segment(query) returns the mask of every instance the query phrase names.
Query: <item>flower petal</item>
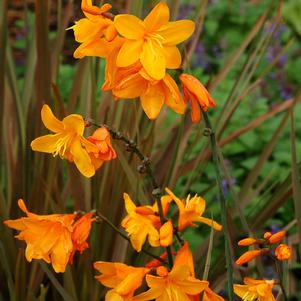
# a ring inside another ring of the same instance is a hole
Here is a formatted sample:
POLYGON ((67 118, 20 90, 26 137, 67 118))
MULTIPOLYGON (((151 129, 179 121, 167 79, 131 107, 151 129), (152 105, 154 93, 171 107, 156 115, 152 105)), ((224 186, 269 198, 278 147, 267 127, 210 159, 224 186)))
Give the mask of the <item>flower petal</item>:
POLYGON ((70 115, 69 115, 63 119, 63 123, 65 127, 65 130, 72 131, 73 131, 79 135, 83 135, 83 134, 85 127, 85 123, 82 116, 77 114, 72 114, 70 115))
POLYGON ((186 106, 185 102, 183 100, 178 87, 176 83, 170 75, 166 73, 165 77, 163 79, 165 86, 165 95, 166 93, 165 100, 165 104, 168 106, 177 113, 180 114, 184 114, 186 106))
POLYGON ((156 32, 164 38, 163 46, 173 46, 178 44, 184 41, 190 37, 194 31, 195 27, 195 23, 193 21, 187 20, 180 20, 178 21, 170 22, 166 25, 160 28, 160 30, 156 32))
POLYGON ((146 28, 147 32, 151 32, 155 31, 161 27, 162 26, 168 23, 170 15, 168 5, 164 2, 159 2, 147 16, 144 20, 144 24, 146 28))
POLYGON ((79 46, 75 51, 73 55, 74 57, 78 59, 82 58, 86 56, 93 56, 102 57, 102 58, 106 57, 111 50, 115 46, 114 41, 110 42, 109 42, 102 38, 98 39, 93 39, 86 41, 79 46))
POLYGON ((222 230, 222 226, 216 222, 208 218, 203 217, 199 217, 196 221, 203 223, 211 227, 217 231, 221 231, 222 230))
POLYGON ((147 92, 140 97, 142 107, 149 119, 155 119, 158 115, 164 103, 165 95, 164 96, 164 91, 161 90, 163 89, 158 89, 158 85, 153 85, 148 88, 147 92))
POLYGON ((113 90, 113 94, 119 98, 124 98, 129 99, 138 97, 142 95, 147 88, 147 81, 138 73, 136 73, 125 78, 118 84, 117 84, 113 90))
POLYGON ((151 40, 147 40, 143 45, 143 50, 141 55, 140 58, 142 64, 147 73, 153 78, 157 80, 158 80, 162 79, 165 75, 166 63, 165 57, 161 47, 155 42, 151 40))
POLYGON ((131 41, 133 40, 128 40, 126 41, 125 41, 120 50, 118 54, 116 63, 118 67, 126 67, 131 65, 138 61, 141 53, 142 51, 143 44, 143 40, 131 41))
POLYGON ((137 40, 142 39, 145 33, 145 28, 143 23, 140 19, 135 16, 127 14, 121 14, 114 17, 114 23, 116 28, 119 33, 120 34, 126 38, 132 40, 137 40))
POLYGON ((52 112, 52 111, 49 106, 45 104, 46 105, 43 105, 41 112, 41 117, 44 124, 46 128, 53 132, 57 133, 63 130, 64 128, 62 121, 58 120, 54 115, 52 112))
POLYGON ((80 142, 80 140, 76 139, 75 138, 71 146, 70 151, 73 156, 75 165, 76 165, 79 170, 83 175, 87 177, 91 177, 95 174, 95 170, 93 166, 90 158, 88 154, 83 148, 80 142))
POLYGON ((36 151, 48 153, 55 153, 55 152, 57 149, 57 145, 56 145, 59 139, 63 137, 63 135, 61 134, 53 134, 55 135, 49 134, 51 135, 46 135, 39 137, 35 139, 31 142, 31 147, 33 151, 36 151))
POLYGON ((176 69, 180 67, 181 63, 182 60, 180 51, 179 50, 176 46, 166 46, 168 47, 163 47, 162 50, 163 50, 166 62, 166 68, 171 69, 176 69))

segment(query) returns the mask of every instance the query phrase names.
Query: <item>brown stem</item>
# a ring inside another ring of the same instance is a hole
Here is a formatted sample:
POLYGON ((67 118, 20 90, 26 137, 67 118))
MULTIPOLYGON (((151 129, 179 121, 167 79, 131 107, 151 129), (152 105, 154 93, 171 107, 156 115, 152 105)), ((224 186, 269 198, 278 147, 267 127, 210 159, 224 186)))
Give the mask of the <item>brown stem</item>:
MULTIPOLYGON (((116 232, 122 237, 128 241, 130 242, 130 240, 128 236, 124 233, 102 214, 98 211, 96 211, 96 222, 100 222, 100 220, 104 222, 108 225, 116 232)), ((142 248, 142 252, 143 252, 148 255, 158 260, 163 263, 166 263, 162 258, 150 252, 143 247, 142 248)))
MULTIPOLYGON (((88 121, 88 125, 93 125, 93 126, 106 128, 110 133, 113 139, 121 141, 125 143, 126 150, 133 153, 139 158, 142 163, 138 168, 139 172, 143 172, 147 174, 150 178, 153 189, 152 194, 157 204, 161 223, 163 225, 166 221, 163 211, 162 202, 161 204, 162 191, 155 178, 153 172, 151 165, 151 160, 141 152, 136 143, 118 131, 116 131, 110 126, 105 124, 99 125, 95 123, 88 121)), ((171 248, 169 245, 166 249, 168 256, 168 264, 171 269, 173 265, 173 258, 171 248)))

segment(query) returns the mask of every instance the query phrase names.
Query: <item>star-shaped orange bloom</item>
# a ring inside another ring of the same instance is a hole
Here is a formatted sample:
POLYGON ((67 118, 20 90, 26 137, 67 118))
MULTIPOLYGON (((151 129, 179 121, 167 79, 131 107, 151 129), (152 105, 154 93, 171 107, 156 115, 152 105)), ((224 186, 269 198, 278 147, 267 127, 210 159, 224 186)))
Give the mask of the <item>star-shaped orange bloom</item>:
POLYGON ((89 235, 91 227, 93 213, 88 213, 75 222, 76 214, 62 214, 40 215, 34 214, 28 211, 23 200, 19 199, 18 204, 21 210, 26 213, 27 217, 23 217, 19 219, 3 221, 5 225, 21 232, 16 237, 17 239, 25 241, 27 245, 25 253, 26 259, 30 262, 34 259, 41 259, 51 264, 57 273, 65 271, 67 265, 72 259, 75 252, 78 251, 83 252, 88 246, 86 241, 89 235))
MULTIPOLYGON (((140 252, 144 243, 148 239, 149 244, 154 247, 163 246, 167 246, 171 245, 173 236, 173 227, 171 221, 166 221, 162 226, 160 219, 156 202, 153 206, 136 206, 128 194, 124 193, 123 197, 125 202, 125 207, 128 214, 121 222, 122 227, 124 227, 130 238, 131 243, 134 249, 138 252, 140 252)), ((166 215, 171 199, 170 197, 163 196, 161 199, 164 217, 166 215)))
POLYGON ((114 23, 111 19, 106 16, 106 13, 111 9, 111 5, 105 3, 102 7, 92 6, 92 0, 82 0, 81 7, 84 14, 86 18, 83 18, 76 22, 74 26, 70 28, 74 30, 75 40, 81 44, 74 53, 74 58, 81 58, 85 56, 94 56, 105 57, 113 49, 120 43, 120 38, 116 36, 118 34, 115 28, 114 23))
POLYGON ((205 87, 201 83, 198 79, 193 76, 189 74, 180 74, 180 78, 182 85, 184 95, 184 99, 186 103, 190 102, 191 108, 191 118, 193 123, 199 122, 201 118, 201 110, 207 111, 209 107, 215 107, 215 103, 213 99, 205 87))
POLYGON ((150 270, 146 268, 134 267, 126 265, 122 263, 113 263, 107 262, 99 261, 94 263, 94 268, 102 274, 94 277, 105 286, 112 289, 107 292, 105 299, 107 301, 128 301, 132 300, 135 290, 140 287, 145 276, 150 270))
POLYGON ((235 284, 233 287, 234 287, 234 293, 240 297, 243 301, 251 301, 255 300, 262 301, 275 301, 272 291, 274 284, 274 280, 258 280, 250 278, 244 278, 244 285, 235 284))
POLYGON ((185 108, 186 106, 176 83, 170 75, 167 72, 162 79, 157 80, 149 76, 146 71, 141 65, 140 63, 136 63, 130 66, 123 68, 117 67, 116 63, 117 49, 107 56, 106 65, 106 79, 102 89, 105 91, 112 90, 115 99, 128 99, 139 98, 143 109, 149 119, 155 119, 159 114, 163 106, 166 105, 178 114, 184 114, 185 108))
POLYGON ((145 241, 148 237, 149 244, 154 247, 160 246, 160 237, 159 233, 157 229, 160 224, 160 220, 158 215, 155 215, 153 210, 151 206, 145 206, 137 207, 133 202, 128 194, 124 193, 125 207, 128 214, 122 221, 121 224, 125 229, 130 237, 131 243, 134 249, 138 252, 140 252, 145 241))
POLYGON ((202 216, 206 208, 206 204, 205 200, 200 197, 196 195, 191 199, 189 195, 186 200, 182 200, 175 196, 172 191, 166 188, 166 192, 170 195, 177 205, 179 210, 178 228, 181 231, 188 227, 195 227, 194 222, 198 222, 206 224, 214 228, 215 230, 220 231, 222 230, 222 226, 216 222, 211 219, 202 216))
POLYGON ((170 272, 163 266, 157 268, 157 276, 149 275, 146 276, 146 282, 150 288, 149 290, 134 297, 133 301, 155 300, 158 301, 191 301, 193 297, 205 290, 208 286, 208 282, 199 280, 194 277, 194 271, 192 255, 187 244, 185 244, 178 253, 175 259, 174 266, 170 272))
POLYGON ((96 145, 93 144, 83 137, 85 127, 85 123, 83 117, 77 114, 72 114, 66 117, 61 121, 54 116, 48 105, 43 105, 41 112, 41 117, 46 128, 55 133, 46 135, 37 138, 31 142, 31 146, 34 151, 49 153, 53 154, 53 156, 59 155, 61 158, 65 158, 74 163, 78 169, 84 176, 89 177, 93 176, 95 173, 95 168, 88 153, 93 152, 97 154, 99 151, 96 145))
POLYGON ((116 29, 126 40, 121 48, 117 58, 117 67, 126 67, 140 60, 141 63, 148 74, 154 79, 159 80, 164 78, 166 68, 174 69, 179 68, 181 61, 181 55, 176 45, 189 38, 192 34, 195 27, 194 22, 187 20, 182 20, 173 22, 169 22, 169 9, 165 2, 159 2, 143 21, 132 15, 125 14, 116 16, 114 22, 116 29))

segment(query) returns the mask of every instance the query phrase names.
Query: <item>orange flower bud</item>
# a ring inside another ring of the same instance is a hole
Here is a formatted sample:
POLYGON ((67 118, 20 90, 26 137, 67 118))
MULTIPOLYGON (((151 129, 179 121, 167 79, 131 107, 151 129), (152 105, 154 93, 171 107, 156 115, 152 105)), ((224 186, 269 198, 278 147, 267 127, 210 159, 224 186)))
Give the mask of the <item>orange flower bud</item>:
POLYGON ((160 245, 166 247, 171 245, 172 244, 173 236, 173 226, 171 221, 169 220, 161 227, 159 231, 160 235, 160 245))
POLYGON ((274 244, 280 242, 284 237, 286 233, 285 231, 280 231, 272 235, 268 238, 268 242, 271 244, 274 244))
POLYGON ((263 250, 250 250, 252 251, 248 251, 241 256, 236 260, 236 264, 241 265, 245 264, 246 263, 263 254, 263 250))
POLYGON ((240 240, 238 243, 239 246, 249 246, 253 245, 257 243, 257 240, 253 238, 247 238, 240 240))
POLYGON ((200 107, 203 111, 207 111, 209 107, 215 107, 215 103, 213 99, 207 90, 198 79, 193 76, 189 74, 181 74, 179 78, 182 84, 185 102, 190 102, 191 106, 191 116, 192 122, 196 123, 200 121, 201 116, 200 107))
POLYGON ((289 246, 284 244, 280 244, 275 250, 275 255, 278 260, 286 260, 290 259, 292 255, 292 251, 290 247, 289 246))
POLYGON ((156 271, 158 276, 159 276, 163 277, 168 275, 168 271, 166 267, 163 266, 159 266, 161 267, 158 267, 156 271))
POLYGON ((270 232, 265 232, 263 237, 265 238, 263 239, 267 239, 266 240, 270 238, 272 235, 272 233, 270 232))

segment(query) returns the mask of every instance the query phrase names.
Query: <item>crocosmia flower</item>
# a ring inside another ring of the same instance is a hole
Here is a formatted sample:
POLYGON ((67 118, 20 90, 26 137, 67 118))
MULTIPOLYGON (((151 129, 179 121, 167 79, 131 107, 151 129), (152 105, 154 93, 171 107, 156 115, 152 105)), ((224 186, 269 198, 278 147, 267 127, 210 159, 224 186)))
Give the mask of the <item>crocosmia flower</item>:
POLYGON ((193 263, 191 259, 191 254, 187 245, 182 248, 179 255, 176 256, 173 268, 170 272, 163 266, 156 268, 157 276, 150 275, 146 275, 146 282, 150 289, 149 290, 134 297, 133 300, 136 301, 152 300, 161 301, 191 301, 193 297, 199 294, 208 287, 208 282, 199 280, 194 277, 193 263))
POLYGON ((160 221, 159 216, 155 215, 154 212, 150 206, 145 206, 137 207, 133 202, 128 194, 124 193, 125 207, 128 214, 123 220, 121 224, 125 229, 130 237, 131 243, 134 249, 139 252, 141 251, 142 247, 148 237, 148 241, 151 246, 156 247, 160 246, 160 238, 159 233, 157 229, 160 225, 160 221))
POLYGON ((70 28, 74 30, 75 40, 81 44, 74 53, 74 58, 81 58, 85 56, 95 56, 104 57, 117 46, 120 42, 120 38, 117 37, 117 32, 114 25, 113 21, 105 15, 111 8, 111 5, 105 3, 102 7, 92 6, 92 0, 82 0, 81 8, 86 18, 83 18, 76 22, 75 21, 75 25, 70 28))
POLYGON ((194 31, 195 26, 193 21, 187 20, 182 20, 173 22, 169 22, 169 9, 165 2, 160 2, 154 8, 143 21, 132 15, 124 14, 115 16, 114 23, 116 28, 120 35, 126 39, 119 52, 117 59, 117 67, 126 67, 140 60, 141 63, 148 74, 155 80, 160 80, 164 78, 166 68, 174 69, 179 68, 181 61, 181 55, 176 45, 184 41, 190 37, 194 31))
POLYGON ((84 120, 82 116, 75 114, 70 115, 66 117, 61 121, 54 116, 48 105, 43 105, 41 113, 42 120, 47 129, 55 133, 39 137, 32 141, 31 146, 34 151, 49 153, 53 154, 53 156, 59 155, 61 158, 65 158, 74 163, 82 174, 87 177, 92 177, 95 173, 95 168, 88 153, 93 153, 98 154, 99 150, 97 146, 83 137, 85 126, 84 120))
POLYGON ((213 99, 205 87, 201 83, 198 79, 193 76, 189 74, 180 74, 180 78, 182 85, 184 96, 184 100, 191 105, 191 116, 192 122, 196 123, 200 121, 201 117, 201 110, 207 111, 209 107, 215 107, 215 103, 213 99))
POLYGON ((244 285, 235 284, 234 287, 234 293, 242 299, 242 300, 247 301, 251 301, 255 300, 262 301, 275 301, 272 291, 274 284, 274 280, 258 280, 250 278, 244 278, 244 285))
POLYGON ((140 63, 136 63, 130 66, 123 68, 117 67, 116 62, 117 51, 115 50, 107 57, 106 64, 106 79, 102 89, 105 91, 112 90, 115 99, 128 99, 139 98, 143 109, 149 119, 155 119, 159 114, 164 104, 166 105, 178 114, 183 114, 186 106, 176 83, 170 75, 167 72, 162 79, 157 80, 148 75, 145 69, 144 70, 140 63))
POLYGON ((197 195, 192 198, 191 199, 189 195, 186 200, 182 200, 175 196, 172 191, 166 188, 166 192, 170 195, 177 205, 179 209, 179 214, 178 227, 181 232, 188 227, 193 227, 197 226, 193 223, 197 222, 204 223, 218 231, 222 231, 222 226, 216 222, 211 219, 202 216, 206 208, 206 204, 205 200, 198 196, 197 195))
POLYGON ((116 153, 114 149, 111 144, 111 139, 109 131, 105 128, 98 128, 92 135, 86 139, 93 144, 98 148, 98 152, 97 153, 93 152, 89 153, 90 157, 95 168, 96 169, 100 168, 105 161, 109 161, 115 159, 116 157, 116 153))
POLYGON ((17 201, 20 208, 27 216, 19 219, 3 221, 5 225, 21 232, 15 237, 20 240, 24 240, 27 244, 25 253, 26 259, 30 262, 34 259, 41 259, 48 263, 51 263, 56 273, 65 271, 67 265, 72 259, 75 252, 78 251, 83 252, 88 246, 86 241, 90 232, 93 213, 88 213, 75 222, 76 214, 62 214, 40 215, 34 214, 28 211, 23 200, 17 201))
POLYGON ((107 293, 105 299, 107 301, 128 301, 133 300, 132 298, 136 289, 138 289, 142 284, 143 280, 145 276, 150 270, 146 268, 134 267, 121 263, 114 263, 98 261, 94 263, 94 268, 102 274, 95 277, 100 283, 109 288, 112 288, 107 293))
POLYGON ((241 265, 242 265, 252 260, 261 255, 266 253, 267 250, 259 249, 261 250, 251 250, 246 252, 242 255, 236 260, 236 264, 241 265))

